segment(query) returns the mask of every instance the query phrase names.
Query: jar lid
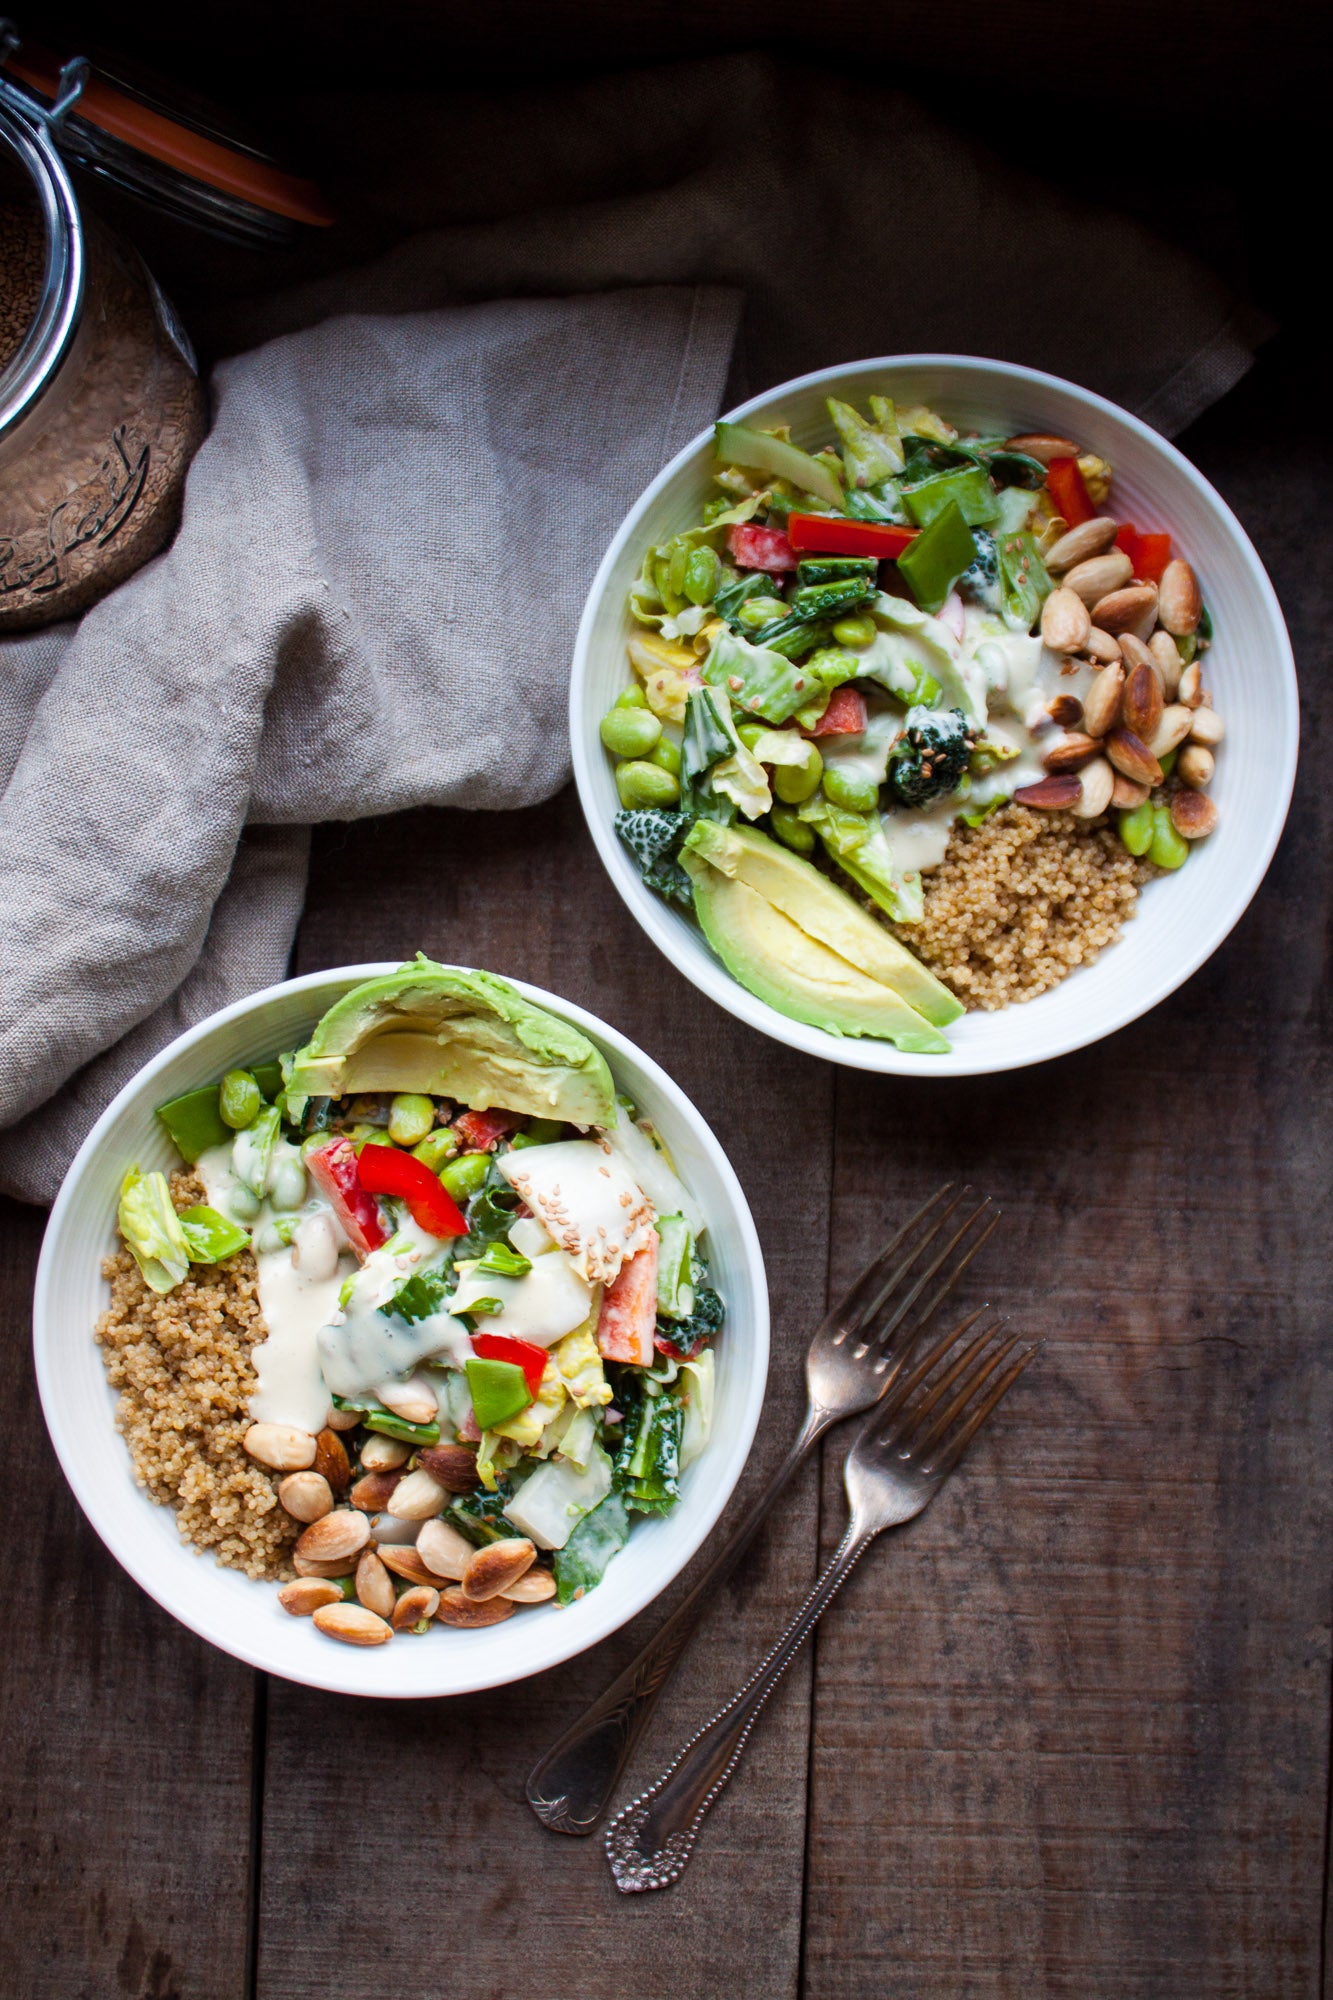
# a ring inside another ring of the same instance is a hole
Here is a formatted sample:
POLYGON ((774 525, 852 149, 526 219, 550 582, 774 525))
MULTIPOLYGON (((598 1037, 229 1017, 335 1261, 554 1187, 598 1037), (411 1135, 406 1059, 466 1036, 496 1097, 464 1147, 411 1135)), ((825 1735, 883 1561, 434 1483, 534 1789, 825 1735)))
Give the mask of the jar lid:
POLYGON ((122 189, 217 236, 241 242, 283 243, 293 241, 305 227, 327 228, 335 219, 313 182, 289 174, 210 107, 182 95, 110 58, 78 62, 74 88, 69 80, 76 67, 31 41, 19 43, 9 23, 0 19, 0 97, 12 104, 23 95, 48 122, 54 142, 64 158, 122 189))

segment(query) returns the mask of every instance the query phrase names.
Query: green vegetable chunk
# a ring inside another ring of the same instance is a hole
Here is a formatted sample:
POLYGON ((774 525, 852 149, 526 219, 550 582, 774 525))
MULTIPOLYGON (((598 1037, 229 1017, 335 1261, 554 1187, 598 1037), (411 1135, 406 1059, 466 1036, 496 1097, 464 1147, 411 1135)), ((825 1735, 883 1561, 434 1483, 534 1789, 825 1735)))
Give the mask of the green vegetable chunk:
POLYGON ((1141 805, 1120 812, 1118 822, 1119 833, 1123 844, 1129 853, 1137 858, 1147 853, 1152 843, 1154 832, 1154 819, 1153 808, 1150 801, 1145 800, 1141 805))
POLYGON ((158 1107, 156 1113, 186 1161, 194 1164, 205 1151, 232 1140, 232 1130, 223 1122, 219 1107, 219 1087, 209 1084, 185 1093, 158 1107))
POLYGON ((598 730, 604 747, 614 755, 621 758, 641 757, 653 750, 661 738, 662 728, 660 721, 645 707, 623 707, 617 702, 602 719, 598 730))
POLYGON ((831 397, 826 400, 826 406, 840 441, 842 455, 850 483, 857 488, 873 487, 902 470, 904 458, 892 401, 872 397, 871 406, 876 418, 875 426, 866 423, 851 405, 831 397))
POLYGON ((396 1093, 391 1100, 388 1123, 388 1135, 394 1144, 409 1149, 424 1141, 431 1132, 435 1118, 435 1107, 431 1098, 423 1093, 396 1093))
POLYGON ((674 775, 655 764, 640 760, 621 763, 616 772, 616 785, 622 808, 627 811, 674 806, 680 798, 680 786, 674 775))
POLYGON ((224 1124, 236 1132, 250 1127, 259 1115, 263 1101, 256 1078, 248 1071, 237 1069, 228 1072, 223 1078, 219 1087, 219 1111, 224 1124))
POLYGON ((211 1206, 195 1204, 181 1212, 179 1218, 191 1261, 195 1263, 213 1263, 223 1261, 249 1244, 248 1233, 211 1206))
POLYGON ((502 1240, 498 1239, 489 1244, 477 1264, 477 1273, 485 1273, 506 1278, 519 1279, 528 1275, 532 1267, 531 1260, 502 1240))
POLYGON ((478 1426, 484 1430, 491 1429, 524 1411, 532 1400, 522 1368, 513 1363, 474 1356, 466 1362, 465 1370, 478 1426))
POLYGON ((659 1216, 656 1226, 660 1244, 657 1274, 657 1308, 659 1313, 676 1320, 688 1319, 694 1309, 693 1262, 693 1239, 688 1223, 682 1214, 659 1216))
POLYGON ((188 1241, 172 1201, 166 1176, 159 1171, 145 1175, 132 1167, 123 1179, 118 1212, 118 1227, 148 1286, 160 1294, 167 1294, 187 1275, 190 1258, 188 1241))
POLYGON ((1153 831, 1148 853, 1149 861, 1161 869, 1174 871, 1183 865, 1189 854, 1189 843, 1178 833, 1171 820, 1169 808, 1163 804, 1153 808, 1153 831))
POLYGON ((441 1173, 443 1168, 458 1152, 459 1141, 456 1134, 449 1127, 442 1127, 435 1130, 412 1149, 415 1157, 437 1174, 441 1173))
POLYGON ((577 1524, 564 1547, 556 1552, 553 1560, 557 1602, 564 1606, 576 1601, 601 1581, 612 1558, 624 1547, 630 1533, 630 1520, 624 1497, 618 1492, 611 1492, 577 1524))
POLYGON ((724 463, 742 466, 788 480, 800 491, 811 493, 836 510, 842 503, 842 490, 832 470, 825 464, 778 437, 737 424, 720 422, 715 425, 715 453, 724 463))
POLYGON ((490 1155, 484 1152, 470 1152, 461 1155, 445 1164, 439 1171, 441 1182, 455 1201, 464 1201, 480 1189, 489 1171, 490 1155))
POLYGON ((952 502, 970 527, 985 526, 997 519, 1001 513, 998 498, 985 471, 978 465, 934 474, 912 486, 904 487, 902 495, 904 506, 913 523, 924 528, 952 502))
POLYGON ((898 558, 897 568, 919 606, 933 614, 942 607, 954 584, 975 559, 976 551, 971 532, 957 504, 950 499, 898 558))

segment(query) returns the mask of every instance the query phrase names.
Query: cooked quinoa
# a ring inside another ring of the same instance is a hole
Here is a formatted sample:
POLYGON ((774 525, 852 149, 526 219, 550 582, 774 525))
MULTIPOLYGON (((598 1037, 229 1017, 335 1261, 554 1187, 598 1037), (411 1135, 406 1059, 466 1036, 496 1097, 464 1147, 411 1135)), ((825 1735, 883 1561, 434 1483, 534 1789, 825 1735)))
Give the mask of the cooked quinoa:
POLYGON ((1046 992, 1117 939, 1124 924, 1134 913, 1140 888, 1156 871, 1129 854, 1111 826, 1090 826, 1072 814, 1041 812, 1010 804, 973 829, 957 821, 942 865, 924 877, 924 919, 918 924, 894 927, 897 936, 973 1010, 996 1010, 1046 992))
MULTIPOLYGON (((137 1480, 157 1503, 174 1507, 180 1536, 200 1550, 211 1549, 219 1563, 256 1579, 291 1576, 287 1554, 301 1527, 278 1504, 275 1478, 246 1456, 240 1443, 251 1421, 247 1402, 258 1381, 249 1354, 266 1333, 258 1302, 256 1265, 250 1252, 244 1250, 217 1267, 196 1266, 167 1296, 158 1295, 145 1282, 127 1249, 102 1263, 113 1298, 95 1328, 111 1385, 121 1391, 115 1423, 126 1439, 137 1480)), ((171 1178, 172 1198, 179 1210, 206 1197, 198 1179, 182 1171, 171 1178)))

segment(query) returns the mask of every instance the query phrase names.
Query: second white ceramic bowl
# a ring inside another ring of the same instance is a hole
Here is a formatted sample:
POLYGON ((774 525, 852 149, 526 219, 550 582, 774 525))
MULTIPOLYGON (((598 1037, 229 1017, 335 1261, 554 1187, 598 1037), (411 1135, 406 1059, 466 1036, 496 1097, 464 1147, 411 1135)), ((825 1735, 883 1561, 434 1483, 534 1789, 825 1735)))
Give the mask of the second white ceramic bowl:
POLYGON ((156 1106, 233 1068, 300 1045, 327 1008, 359 981, 394 970, 392 964, 366 964, 289 980, 225 1009, 181 1036, 143 1069, 109 1106, 77 1154, 51 1214, 38 1269, 34 1318, 36 1368, 44 1412, 60 1462, 84 1511, 112 1553, 157 1602, 201 1636, 254 1667, 306 1684, 343 1693, 393 1697, 448 1696, 503 1684, 555 1665, 594 1644, 648 1605, 685 1565, 717 1521, 744 1468, 763 1404, 769 1345, 768 1298, 761 1252, 745 1197, 723 1150, 698 1111, 664 1072, 622 1035, 576 1006, 517 981, 527 998, 574 1024, 603 1050, 617 1082, 661 1131, 681 1174, 708 1218, 709 1270, 728 1307, 718 1346, 715 1419, 710 1445, 683 1477, 680 1502, 668 1516, 640 1522, 596 1589, 570 1607, 537 1606, 489 1629, 436 1631, 366 1650, 339 1644, 281 1609, 275 1585, 253 1582, 182 1543, 170 1508, 155 1506, 134 1482, 129 1455, 112 1422, 115 1403, 92 1332, 109 1299, 100 1260, 117 1248, 115 1220, 120 1183, 128 1166, 170 1170, 179 1160, 155 1114, 156 1106))
POLYGON ((711 428, 678 454, 644 493, 613 540, 590 591, 577 638, 569 703, 575 778, 592 837, 616 888, 647 935, 701 992, 738 1018, 787 1045, 857 1069, 932 1077, 995 1072, 1039 1062, 1096 1041, 1144 1013, 1185 981, 1217 948, 1241 916, 1262 880, 1283 828, 1295 773, 1298 736, 1297 690, 1290 644, 1274 591, 1250 540, 1220 496, 1170 443, 1126 411, 1060 378, 988 359, 926 354, 868 360, 803 376, 751 400, 730 414, 736 420, 765 425, 789 424, 794 442, 813 451, 831 434, 824 399, 833 395, 864 408, 871 392, 932 406, 962 430, 1066 435, 1111 461, 1115 474, 1109 511, 1144 531, 1165 529, 1196 570, 1215 628, 1205 676, 1227 730, 1212 791, 1220 810, 1219 830, 1194 850, 1182 872, 1149 885, 1119 943, 1040 998, 996 1013, 970 1013, 948 1029, 951 1052, 940 1056, 905 1055, 886 1042, 843 1038, 791 1020, 742 988, 712 954, 693 920, 649 891, 612 827, 618 805, 612 765, 597 736, 600 718, 633 678, 624 647, 634 629, 626 599, 647 548, 694 524, 709 492, 713 460, 711 428))

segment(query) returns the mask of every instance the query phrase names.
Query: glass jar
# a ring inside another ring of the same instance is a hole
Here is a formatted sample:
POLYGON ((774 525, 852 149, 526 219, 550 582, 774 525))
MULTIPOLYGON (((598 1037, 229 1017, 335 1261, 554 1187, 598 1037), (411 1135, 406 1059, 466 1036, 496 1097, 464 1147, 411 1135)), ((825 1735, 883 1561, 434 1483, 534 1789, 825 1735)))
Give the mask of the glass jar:
POLYGON ((205 398, 187 336, 137 252, 93 218, 85 218, 49 127, 59 112, 22 104, 16 93, 0 83, 0 392, 0 633, 26 630, 80 613, 162 548, 177 525, 186 470, 206 431, 205 398))

